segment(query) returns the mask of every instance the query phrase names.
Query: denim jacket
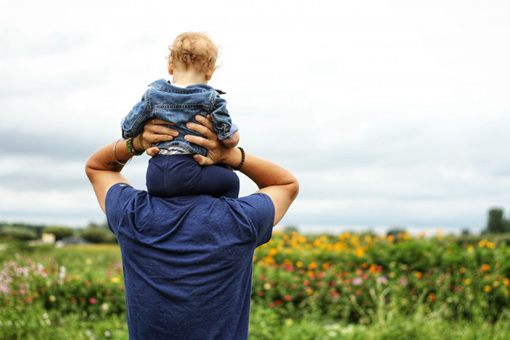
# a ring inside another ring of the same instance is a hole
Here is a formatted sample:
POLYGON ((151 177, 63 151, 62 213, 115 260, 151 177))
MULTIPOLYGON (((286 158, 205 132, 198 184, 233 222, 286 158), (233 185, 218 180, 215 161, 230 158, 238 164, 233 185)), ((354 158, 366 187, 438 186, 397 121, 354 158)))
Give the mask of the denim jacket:
POLYGON ((142 132, 145 123, 152 118, 156 118, 175 123, 174 129, 180 133, 172 141, 157 143, 158 148, 163 149, 179 147, 193 154, 197 153, 205 156, 208 153, 206 149, 195 144, 187 142, 183 137, 187 134, 200 135, 186 127, 186 122, 195 121, 194 116, 199 115, 205 116, 211 114, 215 132, 220 140, 226 139, 233 135, 238 129, 232 122, 226 107, 226 101, 219 95, 226 93, 204 84, 194 84, 184 88, 171 85, 169 81, 161 79, 151 83, 141 99, 122 121, 122 137, 127 138, 137 136, 142 132))

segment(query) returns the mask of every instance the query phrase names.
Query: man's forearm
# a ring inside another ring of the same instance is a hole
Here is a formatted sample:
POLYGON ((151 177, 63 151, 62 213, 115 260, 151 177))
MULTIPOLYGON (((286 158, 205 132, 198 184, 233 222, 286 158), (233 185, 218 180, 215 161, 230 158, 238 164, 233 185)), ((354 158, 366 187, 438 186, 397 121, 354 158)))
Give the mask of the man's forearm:
POLYGON ((98 171, 105 171, 120 172, 125 164, 132 156, 128 151, 125 140, 120 140, 116 142, 108 145, 107 145, 93 154, 88 160, 86 164, 86 171, 89 176, 89 172, 98 171))
MULTIPOLYGON (((297 179, 287 170, 271 162, 247 153, 246 152, 244 162, 240 171, 254 181, 260 189, 272 186, 279 186, 297 184, 297 179)), ((230 166, 235 167, 240 164, 242 157, 241 151, 237 148, 229 150, 229 154, 225 157, 225 163, 230 166)))

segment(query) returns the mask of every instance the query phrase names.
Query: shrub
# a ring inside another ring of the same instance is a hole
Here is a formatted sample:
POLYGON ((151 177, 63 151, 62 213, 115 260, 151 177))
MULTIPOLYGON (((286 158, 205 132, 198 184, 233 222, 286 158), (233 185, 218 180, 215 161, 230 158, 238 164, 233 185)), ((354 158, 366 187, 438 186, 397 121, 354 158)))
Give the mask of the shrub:
POLYGON ((11 240, 15 240, 26 241, 39 239, 36 231, 32 229, 24 227, 7 226, 3 226, 0 232, 0 238, 11 240))
POLYGON ((116 238, 108 229, 100 227, 94 226, 90 226, 80 232, 80 236, 87 241, 94 243, 116 243, 116 238))
POLYGON ((65 238, 70 237, 74 235, 74 231, 70 228, 66 227, 53 226, 51 227, 47 227, 42 231, 45 233, 50 233, 55 235, 55 239, 57 240, 61 240, 65 238))

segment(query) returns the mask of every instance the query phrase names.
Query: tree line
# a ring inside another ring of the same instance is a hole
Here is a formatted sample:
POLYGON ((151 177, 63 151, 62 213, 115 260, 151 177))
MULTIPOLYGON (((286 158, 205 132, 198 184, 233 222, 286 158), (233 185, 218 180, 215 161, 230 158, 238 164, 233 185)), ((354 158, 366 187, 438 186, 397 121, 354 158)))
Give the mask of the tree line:
MULTIPOLYGON (((116 239, 107 226, 106 222, 102 224, 90 223, 84 228, 75 229, 62 226, 54 226, 34 225, 22 223, 10 223, 0 222, 0 240, 13 240, 28 241, 41 239, 43 233, 54 234, 57 241, 75 238, 83 240, 92 243, 117 243, 116 239)), ((483 234, 489 233, 493 234, 510 233, 510 220, 506 218, 502 208, 492 208, 488 210, 486 226, 482 233, 483 234)), ((400 228, 387 232, 396 235, 406 230, 405 228, 400 228)), ((286 229, 294 227, 287 227, 286 229)))
POLYGON ((0 240, 7 240, 30 241, 41 239, 44 233, 56 235, 54 236, 56 241, 75 239, 73 240, 81 240, 92 243, 116 243, 117 241, 115 237, 109 229, 106 223, 100 224, 90 223, 84 228, 80 228, 76 229, 63 226, 51 226, 33 225, 21 223, 4 223, 0 222, 0 240))

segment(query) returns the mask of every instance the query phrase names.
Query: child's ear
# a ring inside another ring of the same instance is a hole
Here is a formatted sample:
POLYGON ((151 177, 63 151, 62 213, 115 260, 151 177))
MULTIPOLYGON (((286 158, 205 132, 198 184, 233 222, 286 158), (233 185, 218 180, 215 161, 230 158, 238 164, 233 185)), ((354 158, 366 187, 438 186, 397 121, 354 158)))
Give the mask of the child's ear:
POLYGON ((205 78, 208 82, 211 79, 213 74, 215 70, 214 68, 207 70, 205 74, 205 78))
POLYGON ((174 71, 174 67, 172 63, 170 61, 167 66, 168 73, 171 75, 173 75, 174 71))

